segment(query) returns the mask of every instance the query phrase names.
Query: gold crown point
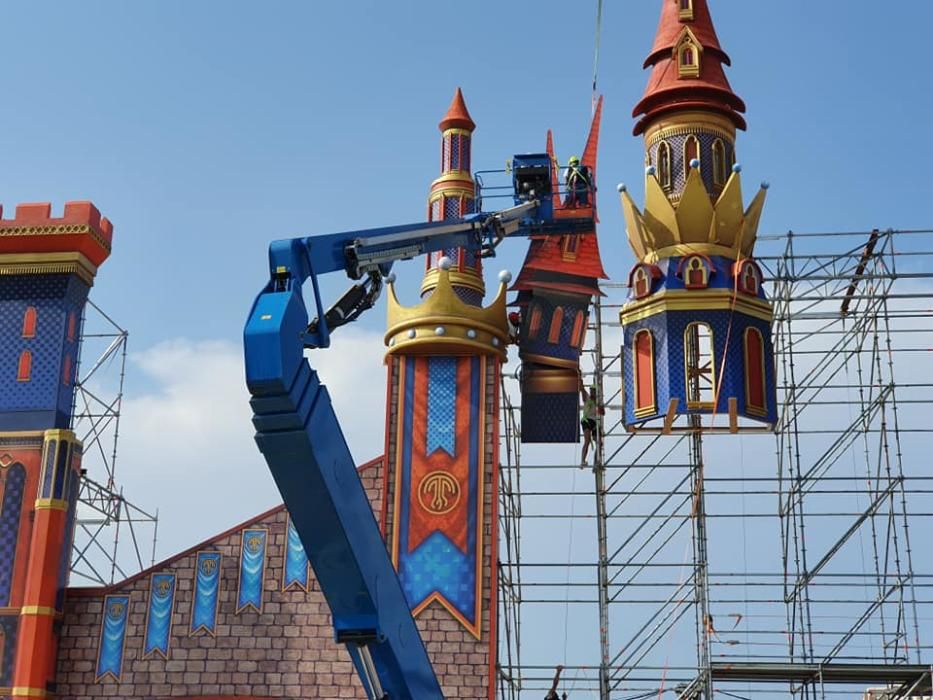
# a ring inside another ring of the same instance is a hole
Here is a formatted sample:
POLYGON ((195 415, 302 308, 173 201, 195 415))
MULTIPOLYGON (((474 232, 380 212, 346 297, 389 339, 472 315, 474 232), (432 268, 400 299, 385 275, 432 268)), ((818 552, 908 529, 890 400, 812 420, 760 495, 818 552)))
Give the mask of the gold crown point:
POLYGON ((422 355, 495 355, 504 361, 509 337, 506 300, 507 282, 500 275, 500 287, 496 298, 489 307, 473 306, 461 300, 453 286, 449 266, 443 265, 428 272, 433 275, 431 291, 414 307, 404 307, 399 302, 393 285, 390 289, 387 306, 388 327, 384 339, 388 349, 387 354, 404 353, 422 355))

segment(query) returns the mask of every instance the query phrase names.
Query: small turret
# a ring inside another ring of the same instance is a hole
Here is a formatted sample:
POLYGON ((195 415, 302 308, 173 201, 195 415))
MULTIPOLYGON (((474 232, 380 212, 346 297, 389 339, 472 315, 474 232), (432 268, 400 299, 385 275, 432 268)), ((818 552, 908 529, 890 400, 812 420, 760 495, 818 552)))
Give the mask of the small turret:
MULTIPOLYGON (((428 217, 429 221, 461 218, 475 212, 475 184, 471 174, 472 134, 476 127, 467 109, 461 89, 457 88, 451 104, 438 126, 442 134, 441 155, 441 174, 432 184, 429 198, 428 217)), ((450 280, 458 296, 464 301, 475 306, 481 305, 485 290, 482 273, 482 261, 475 253, 461 249, 450 249, 429 255, 426 264, 426 272, 421 288, 422 296, 429 294, 436 287, 438 275, 438 261, 444 256, 451 260, 450 280)))

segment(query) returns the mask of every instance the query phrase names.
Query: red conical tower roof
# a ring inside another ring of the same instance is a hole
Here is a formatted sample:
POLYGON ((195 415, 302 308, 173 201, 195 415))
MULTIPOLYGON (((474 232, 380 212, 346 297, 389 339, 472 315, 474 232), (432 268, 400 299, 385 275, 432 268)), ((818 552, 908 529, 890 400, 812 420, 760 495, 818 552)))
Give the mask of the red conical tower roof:
POLYGON ((706 0, 691 0, 692 12, 682 10, 682 0, 662 0, 662 13, 654 45, 644 65, 652 70, 645 93, 633 112, 633 116, 642 117, 635 127, 635 136, 643 133, 650 122, 665 113, 690 109, 715 111, 731 119, 737 128, 745 130, 746 126, 744 118, 740 113, 745 111, 745 103, 733 92, 722 65, 731 65, 729 57, 720 46, 706 0), (701 47, 702 55, 698 58, 700 65, 699 75, 694 77, 681 77, 676 54, 678 45, 688 31, 701 47))
POLYGON ((458 87, 448 110, 439 125, 441 131, 453 128, 458 128, 465 129, 471 132, 475 129, 475 125, 467 109, 461 89, 458 87))

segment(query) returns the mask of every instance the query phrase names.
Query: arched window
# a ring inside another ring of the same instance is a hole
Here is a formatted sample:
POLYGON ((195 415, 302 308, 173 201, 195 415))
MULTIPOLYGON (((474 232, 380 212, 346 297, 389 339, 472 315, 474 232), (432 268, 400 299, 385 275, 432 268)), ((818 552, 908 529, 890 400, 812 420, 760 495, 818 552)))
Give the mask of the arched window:
POLYGON ((693 0, 679 0, 680 15, 680 19, 687 19, 691 20, 694 19, 693 4, 693 0))
POLYGON ((642 417, 656 413, 655 374, 653 340, 651 332, 645 328, 635 334, 633 345, 633 354, 634 411, 636 417, 642 417))
POLYGON ((577 253, 579 241, 579 234, 568 234, 563 236, 563 257, 570 259, 575 259, 577 253))
POLYGON ((716 385, 714 347, 712 328, 707 324, 695 322, 687 326, 684 339, 686 392, 688 409, 710 409, 714 408, 716 385))
POLYGON ((753 264, 746 264, 743 271, 742 284, 743 289, 746 293, 757 296, 760 286, 760 276, 758 271, 753 264))
POLYGON ((721 139, 716 139, 713 144, 712 148, 713 170, 713 180, 715 185, 722 185, 726 182, 727 176, 726 151, 724 143, 721 139))
POLYGON ((35 307, 29 305, 24 312, 22 328, 22 338, 35 338, 37 321, 37 311, 35 307))
POLYGON ((678 65, 678 72, 680 78, 698 77, 700 73, 700 48, 689 37, 684 39, 677 49, 678 65))
POLYGON ((74 342, 76 338, 76 333, 77 319, 76 314, 73 310, 72 312, 70 312, 68 317, 67 338, 68 342, 74 342))
POLYGON ((761 332, 755 328, 747 328, 744 335, 745 375, 746 391, 746 409, 749 414, 763 416, 767 414, 766 397, 766 381, 764 342, 761 332))
POLYGON ((536 338, 540 330, 542 315, 540 306, 536 304, 532 308, 529 320, 528 335, 530 340, 536 338))
POLYGON ((560 340, 561 330, 563 322, 564 312, 563 307, 557 306, 552 315, 548 336, 548 342, 554 344, 558 343, 560 340))
POLYGON ((72 363, 70 355, 66 355, 64 359, 63 366, 63 372, 62 381, 65 386, 70 386, 72 379, 72 363))
POLYGON ((662 187, 666 189, 670 189, 672 185, 671 168, 671 154, 670 147, 666 141, 661 141, 658 147, 658 180, 662 187))
POLYGON ((580 348, 583 342, 585 331, 585 316, 582 310, 578 310, 575 317, 571 337, 571 343, 574 348, 580 348))
POLYGON ((23 350, 19 359, 17 373, 17 381, 22 382, 27 382, 31 380, 32 356, 30 350, 23 350))
POLYGON ((695 136, 691 135, 687 137, 684 146, 684 174, 685 178, 689 175, 691 167, 690 164, 694 159, 699 160, 700 158, 700 145, 698 140, 695 136))
POLYGON ((685 287, 689 289, 705 289, 709 284, 709 276, 710 272, 707 261, 702 257, 694 255, 683 260, 681 269, 679 271, 683 278, 685 287))
POLYGON ((642 298, 646 296, 650 293, 650 282, 649 277, 643 266, 639 266, 635 271, 634 276, 634 296, 637 298, 642 298))

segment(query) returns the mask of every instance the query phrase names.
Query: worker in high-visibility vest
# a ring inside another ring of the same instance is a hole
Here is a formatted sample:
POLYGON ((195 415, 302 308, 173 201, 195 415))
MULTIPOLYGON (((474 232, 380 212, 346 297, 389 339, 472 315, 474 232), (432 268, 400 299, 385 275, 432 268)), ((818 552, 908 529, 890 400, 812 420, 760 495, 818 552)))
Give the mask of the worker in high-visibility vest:
POLYGON ((579 383, 579 388, 583 404, 581 426, 583 430, 584 440, 582 451, 581 468, 586 467, 589 449, 593 441, 600 439, 598 417, 604 414, 604 409, 598 404, 597 385, 591 386, 589 392, 585 387, 581 376, 579 383))
POLYGON ((582 206, 589 206, 592 186, 590 170, 587 166, 581 165, 579 157, 573 156, 569 159, 565 177, 566 193, 564 202, 565 206, 577 207, 582 206))

